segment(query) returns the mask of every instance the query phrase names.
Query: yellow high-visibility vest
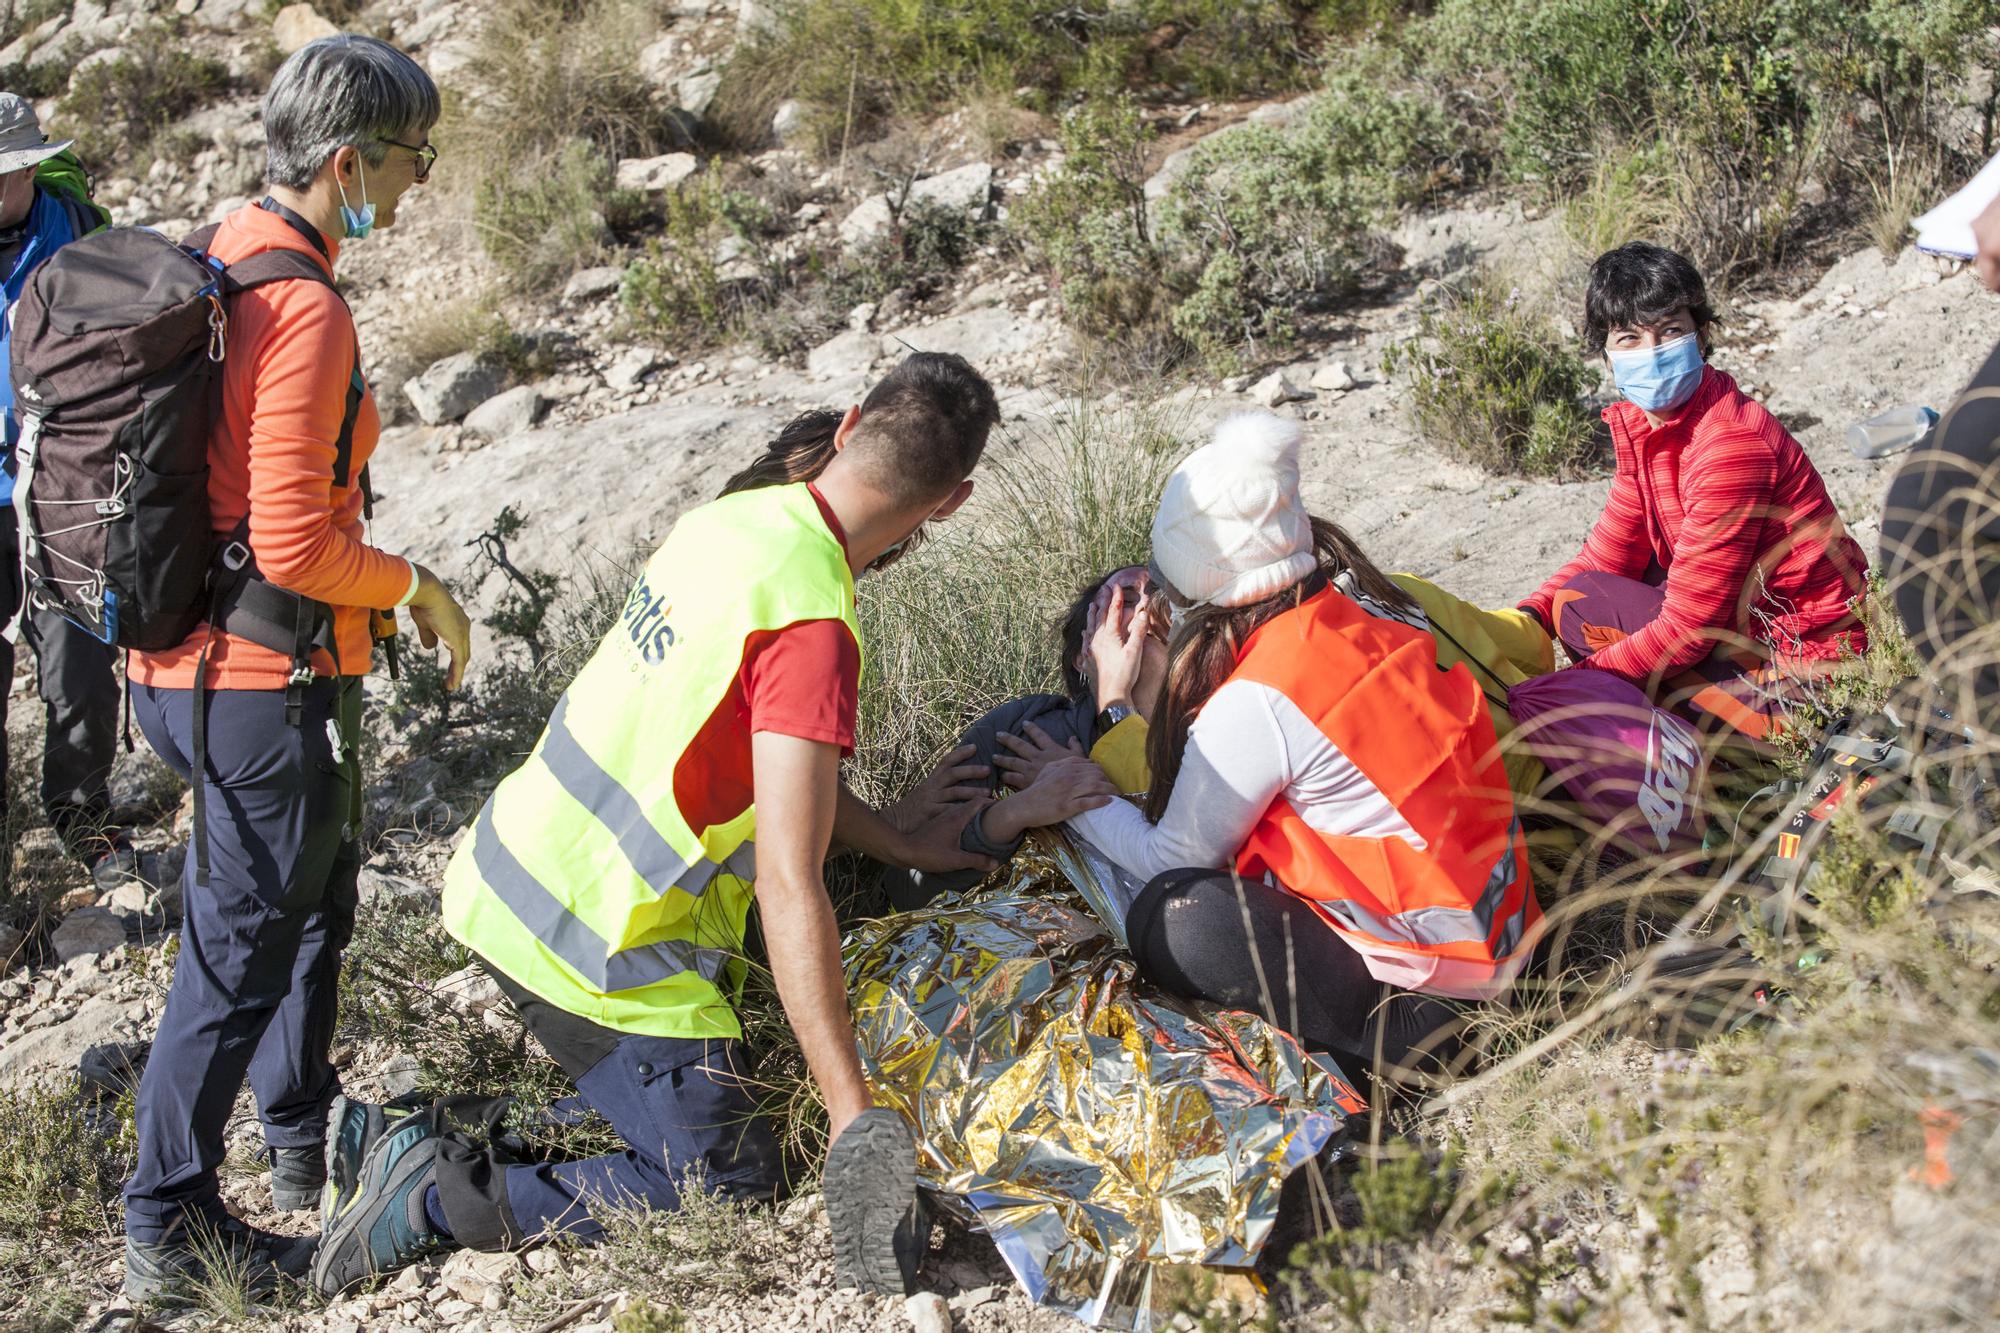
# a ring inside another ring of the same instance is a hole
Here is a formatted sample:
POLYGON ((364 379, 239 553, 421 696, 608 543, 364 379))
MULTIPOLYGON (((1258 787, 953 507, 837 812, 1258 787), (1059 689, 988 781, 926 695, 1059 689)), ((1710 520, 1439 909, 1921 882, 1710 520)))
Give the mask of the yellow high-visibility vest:
POLYGON ((446 873, 442 920, 451 934, 521 986, 556 1007, 619 1031, 682 1038, 741 1036, 731 1002, 742 982, 741 950, 754 881, 754 806, 724 824, 691 828, 675 799, 676 773, 699 761, 698 736, 738 677, 748 637, 811 619, 840 619, 860 641, 847 557, 804 483, 730 495, 683 515, 633 587, 621 617, 561 698, 529 759, 498 786, 457 850, 446 873))

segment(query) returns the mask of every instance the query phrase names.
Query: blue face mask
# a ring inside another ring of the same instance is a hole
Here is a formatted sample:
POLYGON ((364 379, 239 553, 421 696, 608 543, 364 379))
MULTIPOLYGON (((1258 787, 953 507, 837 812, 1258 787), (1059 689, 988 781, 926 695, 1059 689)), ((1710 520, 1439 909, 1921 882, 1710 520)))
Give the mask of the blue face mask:
POLYGON ((1671 411, 1685 403, 1694 393, 1702 378, 1704 362, 1697 335, 1689 334, 1648 348, 1609 352, 1608 357, 1616 386, 1627 399, 1644 410, 1659 413, 1671 411))
POLYGON ((359 189, 362 201, 361 208, 357 210, 349 206, 344 189, 336 178, 336 184, 340 191, 342 202, 340 210, 345 238, 357 240, 367 238, 371 233, 375 224, 376 206, 366 198, 365 167, 357 162, 357 169, 360 174, 359 189))

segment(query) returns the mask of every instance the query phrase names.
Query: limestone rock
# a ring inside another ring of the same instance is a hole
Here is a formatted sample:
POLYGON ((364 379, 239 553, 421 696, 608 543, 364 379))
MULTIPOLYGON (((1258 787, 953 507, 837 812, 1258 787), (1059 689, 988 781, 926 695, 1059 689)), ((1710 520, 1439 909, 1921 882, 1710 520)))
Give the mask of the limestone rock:
POLYGON ((299 3, 286 6, 278 11, 272 21, 272 39, 282 54, 291 55, 316 39, 339 34, 339 29, 315 10, 310 4, 299 3))
POLYGON ((1250 391, 1251 396, 1263 406, 1273 408, 1289 402, 1309 400, 1312 394, 1297 387, 1281 372, 1274 372, 1255 385, 1250 391))
POLYGON ((869 370, 876 358, 879 342, 876 336, 868 332, 864 326, 840 334, 810 351, 807 360, 808 372, 816 378, 827 379, 863 375, 869 370))
POLYGON ((145 1005, 137 999, 119 999, 110 994, 98 994, 85 1000, 66 1021, 50 1023, 31 1032, 16 1034, 0 1044, 0 1080, 45 1071, 75 1073, 89 1050, 101 1043, 118 1038, 121 1029, 129 1033, 144 1017, 145 1005))
POLYGON ((51 934, 51 945, 58 959, 64 962, 76 958, 122 948, 126 941, 126 931, 123 923, 115 913, 99 907, 85 907, 69 913, 51 934))
POLYGON ((469 966, 436 981, 433 986, 434 995, 449 1009, 469 1017, 480 1017, 490 1010, 505 1004, 505 997, 496 981, 483 970, 475 966, 469 966))
POLYGON ((532 386, 522 385, 488 399, 465 416, 464 425, 466 432, 490 439, 498 439, 533 428, 547 405, 539 391, 532 386))
POLYGON ((675 35, 667 34, 642 49, 638 57, 639 71, 650 87, 660 92, 668 91, 675 81, 676 71, 681 55, 681 41, 675 35))
POLYGON ((364 864, 359 873, 357 883, 358 899, 364 904, 382 900, 415 904, 427 904, 437 897, 430 887, 415 880, 389 873, 364 864))
POLYGON ((844 245, 853 246, 864 243, 886 233, 894 220, 887 197, 881 193, 865 197, 839 224, 839 235, 844 245))
POLYGON ((1328 363, 1318 368, 1311 377, 1310 384, 1313 389, 1328 392, 1343 393, 1358 387, 1359 381, 1351 366, 1342 360, 1328 363))
POLYGON ((788 99, 779 103, 774 112, 771 123, 771 133, 780 144, 789 145, 802 136, 806 128, 806 119, 802 103, 795 99, 788 99))
POLYGON ((641 347, 627 348, 612 363, 605 373, 606 384, 615 391, 624 393, 636 390, 658 363, 657 355, 650 349, 641 347))
POLYGON ((505 385, 506 371, 496 359, 466 351, 440 360, 403 385, 403 392, 422 421, 433 426, 456 420, 499 392, 505 385))
MULTIPOLYGON (((909 191, 905 208, 921 201, 943 209, 968 212, 984 220, 990 207, 993 172, 989 163, 974 163, 914 182, 909 191)), ((842 242, 850 246, 861 244, 886 232, 894 220, 888 197, 881 193, 864 198, 839 225, 842 242)))
POLYGON ((616 266, 603 266, 585 269, 573 274, 565 285, 561 299, 564 305, 574 305, 594 302, 617 292, 623 283, 624 269, 616 266))
POLYGON ((914 1333, 951 1333, 953 1326, 952 1310, 944 1297, 934 1292, 918 1292, 905 1299, 905 1314, 914 1333))
POLYGON ((26 938, 25 933, 16 927, 0 923, 0 972, 11 968, 17 956, 22 953, 26 938))
POLYGON ((911 198, 924 200, 946 209, 984 214, 989 204, 994 171, 989 163, 976 162, 920 180, 911 189, 911 198))
POLYGON ((183 0, 175 6, 178 12, 192 17, 194 23, 210 30, 228 32, 246 27, 251 16, 266 12, 257 0, 183 0))
POLYGON ((697 119, 704 117, 714 102, 721 83, 721 74, 715 70, 686 75, 679 79, 676 86, 677 104, 682 111, 697 119))
POLYGON ((679 185, 699 169, 699 160, 690 153, 669 153, 657 157, 642 159, 625 159, 618 163, 614 184, 620 189, 660 193, 679 185))

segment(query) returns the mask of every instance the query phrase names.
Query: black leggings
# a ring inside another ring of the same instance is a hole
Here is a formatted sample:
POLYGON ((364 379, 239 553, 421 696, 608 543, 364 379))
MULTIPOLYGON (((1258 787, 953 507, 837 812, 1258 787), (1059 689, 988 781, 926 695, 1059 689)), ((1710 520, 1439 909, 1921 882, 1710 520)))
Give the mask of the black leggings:
POLYGON ((1260 881, 1238 880, 1225 870, 1186 869, 1162 873, 1146 885, 1127 914, 1127 935, 1143 976, 1175 994, 1256 1012, 1298 1038, 1310 1049, 1332 1052, 1352 1069, 1371 1070, 1393 1081, 1449 1073, 1460 1051, 1461 1014, 1450 1002, 1385 985, 1371 975, 1362 956, 1339 937, 1309 903, 1260 881))

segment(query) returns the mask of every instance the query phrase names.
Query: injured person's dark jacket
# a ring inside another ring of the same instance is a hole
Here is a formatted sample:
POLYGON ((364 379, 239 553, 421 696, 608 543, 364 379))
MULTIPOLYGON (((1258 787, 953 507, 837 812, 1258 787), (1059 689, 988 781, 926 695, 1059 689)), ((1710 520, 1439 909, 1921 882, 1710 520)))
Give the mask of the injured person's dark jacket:
MULTIPOLYGON (((1000 750, 998 736, 1008 734, 1025 738, 1025 726, 1032 722, 1058 744, 1067 746, 1073 739, 1087 751, 1092 743, 1096 709, 1091 698, 1073 699, 1051 694, 1035 694, 1008 701, 975 720, 954 743, 955 747, 970 744, 975 752, 966 762, 992 767, 1000 750)), ((984 879, 986 871, 966 870, 933 874, 889 866, 884 877, 884 889, 896 911, 919 909, 943 893, 964 891, 984 879)), ((990 857, 1004 864, 1019 849, 1020 839, 999 847, 988 842, 982 833, 982 818, 974 817, 961 836, 961 849, 990 857)), ((996 770, 993 783, 996 794, 1002 790, 996 770)))

